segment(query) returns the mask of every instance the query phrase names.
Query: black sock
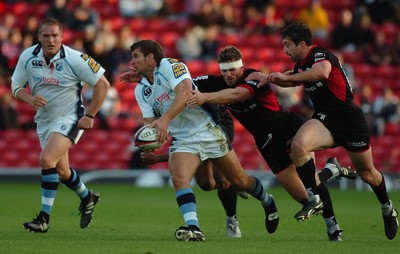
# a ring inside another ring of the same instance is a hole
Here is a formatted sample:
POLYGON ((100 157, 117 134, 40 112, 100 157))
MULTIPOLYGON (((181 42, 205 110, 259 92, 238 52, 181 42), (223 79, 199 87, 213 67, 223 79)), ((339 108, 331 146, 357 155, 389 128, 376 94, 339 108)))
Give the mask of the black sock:
POLYGON ((311 191, 312 193, 316 195, 318 194, 318 190, 316 185, 315 174, 315 166, 313 158, 312 158, 302 166, 296 168, 300 178, 302 181, 306 189, 311 191))
POLYGON ((372 189, 377 197, 379 201, 382 205, 387 204, 389 203, 389 199, 385 183, 385 180, 383 175, 381 172, 382 178, 382 182, 376 187, 374 187, 370 185, 372 189))
POLYGON ((333 175, 330 169, 325 168, 320 172, 319 171, 318 176, 321 183, 324 184, 330 180, 333 176, 333 175))
POLYGON ((224 190, 222 190, 218 189, 218 196, 223 206, 227 216, 230 217, 236 215, 237 195, 236 191, 231 185, 230 187, 224 190))
MULTIPOLYGON (((321 183, 318 187, 319 194, 321 199, 323 203, 324 209, 322 214, 324 218, 327 218, 334 217, 334 211, 332 203, 330 196, 330 194, 326 186, 321 183)), ((336 219, 334 218, 335 223, 336 223, 336 219)))

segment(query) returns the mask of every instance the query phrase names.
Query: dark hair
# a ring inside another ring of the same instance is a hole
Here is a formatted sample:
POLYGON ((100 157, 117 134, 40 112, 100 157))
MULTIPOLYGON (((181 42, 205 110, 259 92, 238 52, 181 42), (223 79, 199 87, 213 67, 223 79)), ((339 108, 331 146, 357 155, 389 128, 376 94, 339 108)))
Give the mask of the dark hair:
POLYGON ((289 25, 283 29, 282 34, 282 39, 289 39, 295 43, 297 45, 302 41, 304 41, 308 47, 309 46, 312 45, 312 33, 308 26, 305 24, 297 22, 294 22, 289 25))
POLYGON ((242 59, 243 57, 241 52, 237 47, 233 46, 227 46, 221 50, 217 58, 217 62, 220 63, 233 62, 242 59))
POLYGON ((38 34, 41 34, 41 30, 43 25, 55 25, 59 27, 60 29, 61 34, 63 30, 62 25, 59 20, 52 18, 46 18, 44 19, 40 22, 38 30, 38 34))
POLYGON ((163 49, 161 45, 156 41, 152 40, 142 40, 134 43, 129 47, 132 52, 136 49, 138 49, 142 52, 144 56, 146 56, 151 53, 154 55, 154 59, 156 60, 157 64, 158 65, 159 65, 162 59, 165 58, 165 54, 163 49))

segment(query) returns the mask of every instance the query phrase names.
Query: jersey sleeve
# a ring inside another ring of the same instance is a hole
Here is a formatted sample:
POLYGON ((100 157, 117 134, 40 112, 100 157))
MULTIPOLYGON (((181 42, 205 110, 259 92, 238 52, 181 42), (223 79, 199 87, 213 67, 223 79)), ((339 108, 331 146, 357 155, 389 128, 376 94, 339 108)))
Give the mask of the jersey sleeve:
POLYGON ((70 59, 71 59, 72 63, 71 63, 74 69, 74 71, 78 77, 80 79, 87 84, 91 86, 97 85, 96 84, 105 72, 105 69, 94 59, 88 55, 77 51, 71 51, 73 55, 70 59))
POLYGON ((152 118, 156 117, 156 115, 153 109, 146 99, 146 86, 145 86, 141 84, 139 82, 134 91, 135 93, 136 100, 142 113, 142 117, 145 118, 152 118))
POLYGON ((164 72, 164 74, 168 80, 172 90, 174 90, 177 85, 185 79, 191 79, 191 76, 189 71, 186 65, 183 63, 175 59, 165 59, 162 63, 162 65, 160 69, 163 74, 164 72))
POLYGON ((28 61, 27 56, 24 51, 23 55, 22 53, 19 58, 15 69, 13 74, 11 78, 12 83, 14 86, 23 88, 27 83, 29 80, 28 72, 26 67, 29 60, 28 61))

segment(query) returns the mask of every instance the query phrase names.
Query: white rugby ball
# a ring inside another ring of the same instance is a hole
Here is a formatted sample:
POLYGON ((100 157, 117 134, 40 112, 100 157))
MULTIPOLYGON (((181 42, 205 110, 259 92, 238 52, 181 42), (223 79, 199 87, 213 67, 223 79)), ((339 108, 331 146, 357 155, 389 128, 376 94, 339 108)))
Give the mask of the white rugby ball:
POLYGON ((152 127, 151 128, 149 124, 142 126, 139 130, 138 129, 134 135, 134 139, 135 145, 144 151, 154 151, 161 147, 163 144, 157 141, 157 129, 152 127))

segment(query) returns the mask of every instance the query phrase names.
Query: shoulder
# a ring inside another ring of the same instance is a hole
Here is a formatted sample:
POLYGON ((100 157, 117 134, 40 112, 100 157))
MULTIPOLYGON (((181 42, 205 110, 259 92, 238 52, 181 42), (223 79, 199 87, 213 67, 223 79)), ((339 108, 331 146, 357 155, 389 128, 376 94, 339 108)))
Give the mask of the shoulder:
POLYGON ((33 57, 37 56, 40 51, 41 47, 38 43, 37 45, 34 45, 24 50, 21 54, 19 58, 22 60, 26 60, 32 57, 33 57))
POLYGON ((198 76, 192 79, 200 91, 205 92, 211 92, 220 90, 224 88, 225 88, 225 83, 221 76, 211 75, 201 75, 203 76, 198 76))
POLYGON ((176 59, 172 58, 165 58, 161 60, 160 65, 160 70, 170 70, 174 72, 174 74, 178 74, 183 72, 187 73, 188 68, 187 67, 184 63, 176 59))
POLYGON ((90 57, 90 56, 84 53, 71 48, 65 45, 62 46, 62 50, 64 53, 64 57, 65 57, 67 61, 78 62, 86 62, 90 57))
POLYGON ((319 46, 317 46, 313 48, 310 55, 310 59, 314 60, 312 61, 314 62, 318 62, 323 60, 327 60, 331 61, 335 58, 334 54, 327 49, 319 46))

